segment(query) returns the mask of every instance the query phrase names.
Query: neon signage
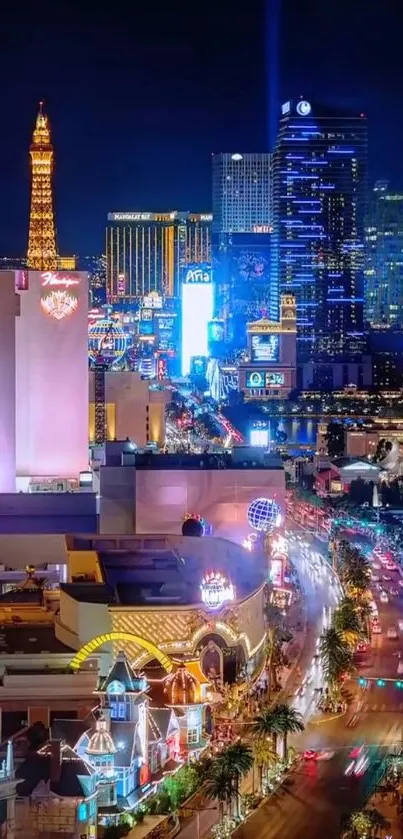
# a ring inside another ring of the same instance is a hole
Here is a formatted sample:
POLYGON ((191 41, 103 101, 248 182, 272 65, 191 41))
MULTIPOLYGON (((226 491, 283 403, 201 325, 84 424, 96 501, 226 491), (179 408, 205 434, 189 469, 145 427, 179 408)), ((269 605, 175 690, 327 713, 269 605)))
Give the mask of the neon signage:
POLYGON ((59 321, 65 317, 71 315, 76 309, 78 305, 78 299, 66 291, 59 290, 57 291, 53 291, 41 298, 40 303, 44 313, 54 318, 59 321))
POLYGON ((185 283, 188 284, 198 283, 203 284, 211 283, 211 268, 201 267, 193 268, 188 270, 184 280, 185 283))
POLYGON ((49 271, 41 274, 41 283, 42 287, 49 287, 47 286, 55 287, 70 288, 71 286, 75 286, 79 285, 79 279, 69 276, 61 275, 60 273, 56 273, 49 271))
POLYGON ((221 607, 225 602, 234 600, 235 596, 235 590, 233 585, 222 573, 213 571, 206 574, 202 581, 200 588, 201 590, 201 598, 204 604, 210 609, 216 609, 221 607))

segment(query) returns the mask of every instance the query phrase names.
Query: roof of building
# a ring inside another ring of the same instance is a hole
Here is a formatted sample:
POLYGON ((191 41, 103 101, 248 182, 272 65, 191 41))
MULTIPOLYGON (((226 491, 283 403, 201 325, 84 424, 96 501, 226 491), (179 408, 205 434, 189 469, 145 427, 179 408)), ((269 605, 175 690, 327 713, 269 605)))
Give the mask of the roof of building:
POLYGON ((66 594, 81 602, 98 603, 113 603, 117 601, 116 595, 114 590, 109 584, 90 582, 81 582, 63 583, 59 586, 66 594))
POLYGON ((175 706, 177 705, 182 706, 199 703, 200 686, 198 681, 195 676, 188 671, 184 663, 179 663, 173 673, 171 673, 166 677, 164 685, 164 691, 166 698, 167 704, 175 706))
POLYGON ((95 724, 95 730, 91 736, 88 744, 85 750, 88 755, 96 756, 107 755, 115 755, 116 749, 112 737, 108 729, 108 724, 102 712, 95 724))
POLYGON ((257 590, 264 582, 267 562, 262 552, 256 550, 252 555, 241 546, 226 539, 209 536, 198 538, 188 536, 155 534, 151 536, 131 537, 87 538, 88 549, 97 551, 104 584, 86 582, 62 584, 62 592, 81 602, 103 603, 112 605, 135 606, 139 605, 156 606, 201 604, 201 584, 204 574, 211 569, 212 556, 217 568, 233 583, 236 599, 243 599, 257 590))
POLYGON ((125 693, 140 693, 145 691, 148 687, 144 675, 133 670, 126 657, 124 652, 120 651, 107 676, 101 687, 100 693, 114 693, 118 694, 125 693), (121 690, 122 686, 124 690, 121 690))
POLYGON ((168 736, 170 727, 176 718, 172 708, 158 708, 150 707, 148 715, 148 736, 149 742, 166 741, 168 736))
POLYGON ((110 732, 116 747, 115 762, 115 767, 129 767, 131 763, 133 754, 141 755, 141 749, 139 746, 137 732, 138 724, 128 721, 111 721, 110 726, 110 732))
POLYGON ((71 797, 86 798, 90 792, 85 787, 84 778, 89 778, 95 774, 95 770, 69 746, 65 744, 60 744, 60 774, 58 780, 51 781, 51 754, 52 744, 48 741, 39 751, 31 753, 27 757, 16 770, 16 776, 20 781, 17 786, 17 794, 24 797, 32 795, 41 782, 49 786, 49 790, 56 795, 64 797, 71 797))
POLYGON ((379 471, 379 467, 377 464, 371 463, 369 461, 362 458, 356 458, 345 456, 340 456, 342 457, 332 458, 331 465, 335 466, 339 469, 351 468, 351 470, 357 469, 358 470, 362 469, 365 470, 374 470, 379 471))
POLYGON ((95 718, 91 715, 84 720, 70 719, 55 719, 51 725, 51 734, 53 739, 59 739, 65 741, 73 749, 85 732, 91 733, 92 728, 95 723, 95 718))
POLYGON ((50 653, 73 654, 71 649, 59 640, 56 636, 53 624, 30 624, 9 623, 0 625, 0 654, 6 655, 24 653, 33 654, 50 653))

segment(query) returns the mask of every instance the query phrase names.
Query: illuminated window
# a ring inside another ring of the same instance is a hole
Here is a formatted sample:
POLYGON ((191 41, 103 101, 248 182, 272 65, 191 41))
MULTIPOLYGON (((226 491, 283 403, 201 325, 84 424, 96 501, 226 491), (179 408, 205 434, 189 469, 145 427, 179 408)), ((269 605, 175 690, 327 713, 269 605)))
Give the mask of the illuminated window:
POLYGON ((194 744, 199 742, 201 735, 201 726, 199 725, 195 727, 188 730, 187 735, 187 743, 190 744, 194 744))

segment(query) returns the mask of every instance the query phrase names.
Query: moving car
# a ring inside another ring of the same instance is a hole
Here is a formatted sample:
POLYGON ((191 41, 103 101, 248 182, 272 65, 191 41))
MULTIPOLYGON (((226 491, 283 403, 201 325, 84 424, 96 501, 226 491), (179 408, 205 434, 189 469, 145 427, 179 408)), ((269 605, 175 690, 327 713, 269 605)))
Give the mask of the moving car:
POLYGON ((383 575, 382 577, 383 581, 388 582, 390 582, 392 578, 388 575, 383 575))
POLYGON ((389 626, 387 630, 387 635, 388 639, 390 639, 394 640, 398 638, 398 634, 395 626, 389 626))
POLYGON ((382 591, 380 595, 380 599, 381 603, 386 604, 390 601, 389 600, 388 596, 385 591, 382 591))
POLYGON ((382 634, 382 629, 380 624, 378 622, 372 624, 372 630, 373 634, 382 634))
POLYGON ((315 750, 309 749, 304 752, 304 760, 317 760, 318 758, 318 754, 315 750))
POLYGON ((367 748, 363 745, 354 748, 349 755, 349 762, 346 767, 345 774, 347 776, 361 777, 365 772, 369 764, 369 757, 367 748))
POLYGON ((399 594, 399 590, 396 588, 395 587, 391 587, 389 590, 389 594, 392 596, 398 596, 399 594))

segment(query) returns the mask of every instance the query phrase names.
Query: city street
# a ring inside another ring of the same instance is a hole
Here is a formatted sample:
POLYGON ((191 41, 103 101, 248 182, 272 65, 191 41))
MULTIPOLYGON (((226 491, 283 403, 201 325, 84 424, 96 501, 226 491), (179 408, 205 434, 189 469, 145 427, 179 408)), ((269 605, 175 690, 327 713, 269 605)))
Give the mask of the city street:
MULTIPOLYGON (((381 603, 380 592, 374 589, 382 633, 373 636, 371 650, 363 656, 359 664, 359 676, 375 679, 362 688, 355 681, 352 687, 358 698, 346 715, 327 719, 316 713, 317 689, 323 686, 323 677, 318 656, 318 638, 331 617, 331 609, 335 607, 340 591, 332 571, 324 559, 325 547, 309 534, 296 529, 289 543, 290 555, 299 577, 307 609, 307 630, 298 668, 291 674, 283 694, 302 714, 306 726, 304 734, 290 738, 290 743, 300 751, 312 749, 325 753, 325 758, 317 761, 301 761, 277 794, 269 798, 237 831, 237 839, 297 839, 304 836, 314 839, 325 836, 329 839, 340 837, 340 815, 362 807, 379 781, 383 759, 390 749, 401 744, 403 733, 403 690, 386 681, 384 687, 377 684, 377 679, 398 679, 399 620, 403 620, 403 589, 399 584, 398 572, 373 571, 378 575, 391 577, 380 582, 390 597, 388 603, 381 603), (365 744, 369 764, 361 777, 345 775, 352 749, 365 744), (396 627, 397 638, 387 638, 387 629, 396 627), (399 591, 399 595, 389 595, 390 588, 399 591)), ((217 818, 215 811, 200 812, 200 837, 207 837, 217 818)), ((183 839, 194 839, 196 824, 192 818, 178 835, 183 839)), ((251 791, 251 778, 245 782, 244 791, 251 791)))
MULTIPOLYGON (((296 540, 289 544, 292 561, 297 569, 307 610, 307 629, 304 646, 299 661, 299 672, 295 671, 289 678, 283 697, 287 697, 303 715, 306 721, 315 709, 315 688, 322 685, 323 681, 319 666, 313 663, 313 658, 317 652, 317 639, 321 633, 328 614, 328 607, 334 607, 337 601, 338 591, 334 584, 332 571, 325 566, 323 571, 319 571, 319 558, 311 559, 309 543, 296 540), (303 697, 299 699, 293 695, 303 680, 307 680, 303 697)), ((199 814, 200 830, 200 837, 208 836, 212 825, 217 821, 217 811, 205 810, 199 814)), ((196 816, 186 823, 179 834, 180 839, 196 839, 196 816)), ((252 790, 252 780, 247 778, 243 788, 244 793, 252 790)), ((303 767, 298 774, 298 778, 306 781, 303 767)), ((312 786, 312 780, 308 774, 308 786, 312 786)), ((281 792, 276 802, 282 799, 281 792)), ((252 832, 245 835, 253 836, 252 832)), ((260 811, 252 819, 259 815, 260 811)))
MULTIPOLYGON (((342 814, 362 807, 378 782, 382 759, 392 747, 401 743, 403 731, 403 690, 388 682, 382 688, 374 681, 357 691, 357 716, 355 725, 349 726, 354 709, 343 718, 307 724, 304 734, 294 739, 294 744, 300 749, 310 748, 335 753, 328 760, 302 762, 276 797, 270 799, 237 831, 237 839, 273 839, 280 836, 284 839, 295 839, 302 836, 335 838, 339 836, 340 818, 342 814), (369 765, 362 777, 346 777, 345 772, 351 761, 349 757, 352 748, 364 744, 368 746, 369 765)), ((380 678, 397 678, 399 639, 388 639, 387 627, 399 627, 398 621, 403 618, 403 599, 400 595, 389 598, 389 603, 383 605, 375 592, 382 634, 373 636, 373 650, 363 658, 359 671, 359 675, 380 678)), ((385 587, 399 588, 397 572, 391 572, 392 581, 385 581, 385 587)), ((301 574, 306 561, 301 551, 301 574)))

